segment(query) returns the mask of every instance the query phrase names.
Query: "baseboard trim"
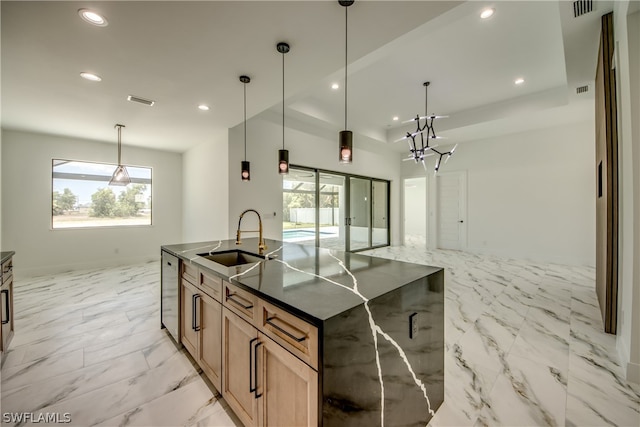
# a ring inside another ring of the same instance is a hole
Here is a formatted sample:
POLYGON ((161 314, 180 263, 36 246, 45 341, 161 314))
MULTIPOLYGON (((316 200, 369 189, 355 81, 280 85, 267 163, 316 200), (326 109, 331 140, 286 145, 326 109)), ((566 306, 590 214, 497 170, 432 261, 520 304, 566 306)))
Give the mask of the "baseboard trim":
POLYGON ((628 362, 626 366, 626 377, 627 381, 632 382, 638 384, 640 384, 640 364, 631 362, 628 362))

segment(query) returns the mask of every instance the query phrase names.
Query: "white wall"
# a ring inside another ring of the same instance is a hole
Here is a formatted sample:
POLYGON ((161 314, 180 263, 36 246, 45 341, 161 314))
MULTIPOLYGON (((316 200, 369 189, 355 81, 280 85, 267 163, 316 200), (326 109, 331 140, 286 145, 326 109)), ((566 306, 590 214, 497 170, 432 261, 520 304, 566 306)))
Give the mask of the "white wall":
POLYGON ((619 185, 620 203, 618 309, 617 338, 617 349, 628 380, 640 383, 640 122, 640 16, 639 7, 635 4, 635 11, 628 11, 629 2, 621 2, 614 5, 614 23, 616 47, 616 70, 618 103, 619 185))
MULTIPOLYGON (((461 144, 449 162, 441 167, 441 172, 467 171, 467 251, 547 262, 591 266, 595 265, 594 138, 594 123, 589 121, 581 123, 504 136, 461 144)), ((404 161, 403 176, 425 176, 421 165, 404 161)), ((435 217, 435 203, 430 203, 429 216, 435 217)), ((431 188, 433 183, 432 172, 427 172, 431 188)))
MULTIPOLYGON (((251 182, 242 182, 240 176, 240 165, 244 152, 244 140, 242 124, 230 130, 229 137, 229 235, 235 237, 239 215, 244 209, 251 208, 257 209, 262 214, 265 237, 282 241, 282 176, 278 174, 278 149, 282 147, 282 125, 268 119, 270 114, 266 114, 267 118, 258 116, 247 121, 247 158, 251 165, 251 182)), ((306 126, 288 118, 285 136, 286 147, 289 151, 290 163, 295 165, 319 168, 331 171, 343 172, 384 179, 391 181, 391 237, 393 245, 399 243, 400 165, 397 153, 390 153, 383 149, 380 153, 374 153, 362 148, 364 144, 354 133, 354 162, 350 165, 338 164, 338 132, 311 129, 303 130, 306 126)), ((242 229, 257 229, 253 218, 247 216, 243 220, 242 229)))
POLYGON ((52 158, 58 158, 113 163, 116 159, 116 145, 49 135, 3 130, 2 159, 2 210, 3 250, 16 250, 15 265, 17 275, 36 275, 75 269, 124 264, 160 258, 160 245, 181 242, 181 197, 182 163, 181 154, 124 146, 122 152, 123 163, 152 167, 153 190, 153 226, 52 230, 51 225, 52 158))
POLYGON ((426 177, 408 178, 404 180, 404 224, 405 244, 415 240, 419 242, 426 242, 427 236, 427 192, 426 177))
POLYGON ((228 175, 228 135, 226 131, 218 135, 214 135, 212 141, 202 143, 184 153, 183 158, 183 242, 192 242, 222 239, 228 239, 228 202, 229 198, 228 175))

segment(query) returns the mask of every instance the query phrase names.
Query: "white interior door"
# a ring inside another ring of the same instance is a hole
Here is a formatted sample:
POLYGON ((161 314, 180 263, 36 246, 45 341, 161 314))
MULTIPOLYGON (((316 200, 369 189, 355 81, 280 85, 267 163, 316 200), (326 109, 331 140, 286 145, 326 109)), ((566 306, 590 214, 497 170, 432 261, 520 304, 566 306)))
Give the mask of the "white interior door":
POLYGON ((437 179, 437 211, 438 247, 442 249, 447 249, 460 250, 465 248, 466 244, 467 225, 466 220, 466 172, 451 172, 438 174, 437 179))

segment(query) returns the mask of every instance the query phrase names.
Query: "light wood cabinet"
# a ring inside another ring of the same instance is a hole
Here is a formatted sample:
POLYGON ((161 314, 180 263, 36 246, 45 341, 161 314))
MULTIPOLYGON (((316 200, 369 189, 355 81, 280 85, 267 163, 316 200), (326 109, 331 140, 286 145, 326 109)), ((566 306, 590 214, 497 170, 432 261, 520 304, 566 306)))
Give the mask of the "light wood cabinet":
POLYGON ((200 329, 198 332, 198 342, 197 359, 198 363, 218 391, 222 390, 221 383, 221 376, 222 366, 221 362, 222 356, 221 344, 222 322, 222 304, 206 294, 202 294, 200 299, 198 299, 199 305, 196 306, 199 311, 197 318, 198 325, 200 329))
POLYGON ((263 344, 258 354, 257 364, 259 368, 258 392, 262 395, 259 401, 259 426, 318 426, 318 373, 313 369, 264 334, 259 334, 259 340, 263 344))
POLYGON ((223 341, 223 384, 222 395, 234 412, 246 427, 258 425, 258 394, 255 385, 257 369, 255 364, 254 357, 257 353, 258 339, 258 332, 253 326, 224 306, 223 311, 222 331, 223 341))
POLYGON ((182 277, 180 286, 181 292, 181 342, 193 357, 197 359, 198 333, 196 329, 196 314, 195 305, 197 292, 197 288, 182 277))
MULTIPOLYGON (((318 372, 300 358, 309 359, 308 350, 310 346, 316 353, 312 359, 317 364, 317 329, 300 319, 253 296, 261 309, 265 327, 260 329, 248 322, 246 312, 242 317, 236 313, 239 305, 235 302, 225 302, 223 308, 223 396, 245 426, 318 426, 318 372), (273 335, 279 342, 271 338, 266 333, 273 335), (304 341, 313 341, 310 345, 304 341)), ((241 296, 243 304, 251 302, 246 296, 241 296)))
MULTIPOLYGON (((222 331, 222 304, 217 301, 197 286, 189 281, 200 277, 199 283, 212 284, 211 276, 186 264, 182 269, 181 288, 181 342, 200 366, 218 391, 222 389, 221 375, 222 369, 221 359, 222 355, 221 335, 222 331)), ((221 296, 221 278, 217 294, 221 296)), ((207 286, 207 290, 212 291, 216 289, 215 287, 207 286)))

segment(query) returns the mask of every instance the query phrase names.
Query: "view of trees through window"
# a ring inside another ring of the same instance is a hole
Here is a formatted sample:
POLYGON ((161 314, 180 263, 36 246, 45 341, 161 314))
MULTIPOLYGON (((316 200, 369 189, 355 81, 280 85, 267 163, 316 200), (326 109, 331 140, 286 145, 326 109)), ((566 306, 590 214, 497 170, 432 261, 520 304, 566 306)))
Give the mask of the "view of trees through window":
POLYGON ((76 228, 110 226, 151 225, 151 168, 126 166, 132 182, 126 186, 108 186, 116 165, 110 164, 54 159, 52 163, 52 228, 76 228))

